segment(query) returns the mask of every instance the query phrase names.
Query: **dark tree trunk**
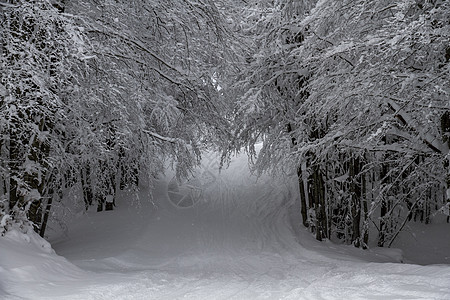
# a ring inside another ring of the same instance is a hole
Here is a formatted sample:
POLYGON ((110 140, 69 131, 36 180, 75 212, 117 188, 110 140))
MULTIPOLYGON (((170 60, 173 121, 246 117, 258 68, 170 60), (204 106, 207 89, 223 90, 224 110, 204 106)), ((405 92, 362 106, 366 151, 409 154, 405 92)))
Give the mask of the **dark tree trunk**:
POLYGON ((316 229, 316 239, 320 241, 327 238, 328 229, 327 226, 328 222, 327 221, 326 207, 325 198, 325 188, 323 178, 318 165, 313 166, 310 190, 311 189, 310 197, 311 196, 310 202, 314 205, 309 207, 314 207, 316 216, 316 229))
MULTIPOLYGON (((387 226, 385 219, 389 208, 388 207, 388 203, 384 195, 379 195, 383 198, 381 200, 380 219, 379 230, 378 245, 379 247, 383 247, 386 239, 386 224, 387 226)), ((383 184, 387 184, 388 180, 387 176, 388 172, 388 165, 385 163, 383 163, 381 172, 380 177, 382 178, 382 182, 383 184)))
POLYGON ((115 204, 116 188, 116 178, 114 174, 111 170, 108 170, 110 174, 109 178, 107 178, 107 184, 109 185, 109 189, 110 193, 107 197, 112 197, 112 199, 105 199, 105 210, 108 211, 113 210, 114 207, 116 203, 115 204))
POLYGON ((81 182, 83 194, 83 197, 85 205, 85 208, 87 211, 92 204, 93 202, 93 194, 91 182, 91 173, 90 166, 87 162, 84 167, 84 168, 81 169, 81 182))
MULTIPOLYGON (((41 166, 41 174, 35 173, 25 175, 25 181, 30 189, 38 192, 39 199, 33 199, 29 210, 28 211, 28 218, 35 226, 35 231, 43 236, 44 232, 41 232, 42 218, 43 214, 42 203, 43 205, 42 199, 46 185, 50 184, 46 175, 47 166, 46 159, 49 155, 50 149, 49 145, 44 141, 39 141, 37 137, 35 137, 31 147, 28 159, 41 166)), ((39 123, 39 131, 42 132, 47 131, 49 127, 44 116, 42 116, 39 123)), ((47 195, 50 197, 53 195, 47 195)))
POLYGON ((383 199, 381 204, 380 219, 379 231, 378 246, 381 247, 384 245, 386 236, 385 231, 385 218, 387 211, 387 204, 385 200, 383 199))
MULTIPOLYGON (((302 222, 305 227, 309 227, 309 222, 307 212, 308 207, 307 206, 306 196, 306 192, 304 184, 302 168, 302 164, 301 161, 299 165, 297 168, 297 177, 299 186, 301 210, 302 222)), ((292 136, 292 127, 290 123, 289 122, 286 126, 287 131, 291 136, 291 141, 293 147, 297 144, 295 137, 292 136)))
POLYGON ((305 227, 308 227, 309 225, 307 210, 306 192, 305 190, 303 177, 302 168, 300 165, 297 170, 298 181, 299 185, 300 192, 301 210, 302 222, 305 227))
MULTIPOLYGON (((39 234, 41 237, 44 237, 47 226, 51 208, 52 204, 52 200, 53 200, 51 196, 49 196, 46 203, 44 213, 43 211, 43 216, 41 225, 40 229, 39 234)), ((50 195, 52 195, 51 193, 50 195)))
POLYGON ((362 247, 363 249, 367 249, 368 241, 369 237, 368 218, 368 206, 366 180, 366 174, 362 174, 361 177, 361 189, 362 193, 361 198, 362 196, 363 211, 363 215, 364 219, 363 224, 363 240, 362 247))
POLYGON ((9 154, 9 187, 10 185, 9 192, 9 210, 12 211, 20 206, 19 204, 20 198, 18 194, 18 184, 17 179, 19 176, 19 164, 20 166, 19 158, 19 154, 20 150, 17 139, 17 136, 14 129, 10 131, 9 138, 10 136, 9 154))
POLYGON ((62 194, 62 189, 63 185, 61 177, 58 178, 58 170, 54 169, 49 179, 47 180, 48 184, 44 193, 46 195, 46 199, 45 208, 43 212, 42 224, 39 233, 41 237, 44 237, 48 222, 53 201, 53 197, 58 197, 60 201, 63 195, 62 194))
POLYGON ((51 183, 50 182, 48 188, 47 186, 47 191, 45 192, 46 196, 46 201, 45 201, 41 204, 44 209, 41 213, 42 219, 40 223, 39 234, 42 237, 44 237, 47 226, 51 208, 52 204, 53 196, 54 193, 52 188, 50 188, 51 183))
MULTIPOLYGON (((441 130, 444 143, 447 143, 448 148, 450 148, 450 111, 446 111, 441 117, 441 130)), ((450 208, 450 167, 449 154, 447 154, 447 158, 444 159, 444 167, 446 170, 447 175, 446 173, 445 184, 446 182, 445 191, 445 196, 447 200, 447 204, 450 208)), ((450 46, 447 50, 447 54, 450 58, 450 46)), ((450 214, 447 218, 447 223, 449 223, 450 221, 450 214)))
POLYGON ((114 172, 108 165, 108 161, 100 161, 99 165, 100 167, 100 176, 101 186, 104 189, 99 189, 96 191, 97 209, 98 212, 105 210, 107 211, 112 210, 115 205, 116 187, 116 178, 114 172))
POLYGON ((351 241, 356 247, 360 247, 360 242, 361 234, 360 230, 361 212, 361 191, 359 182, 358 177, 360 165, 360 160, 351 154, 349 165, 350 188, 351 206, 352 228, 352 232, 351 241))

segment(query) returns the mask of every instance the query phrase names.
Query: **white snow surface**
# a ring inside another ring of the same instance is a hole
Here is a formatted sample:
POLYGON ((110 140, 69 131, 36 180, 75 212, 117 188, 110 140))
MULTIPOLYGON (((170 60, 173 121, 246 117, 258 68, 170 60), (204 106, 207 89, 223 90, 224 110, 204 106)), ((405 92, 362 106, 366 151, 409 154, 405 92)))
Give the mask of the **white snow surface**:
POLYGON ((300 223, 299 207, 295 200, 295 180, 284 179, 277 181, 265 176, 257 179, 249 174, 246 155, 241 155, 232 161, 229 168, 219 173, 210 156, 197 175, 204 182, 197 185, 203 192, 195 195, 199 200, 194 206, 178 208, 170 202, 167 190, 171 175, 159 181, 153 191, 153 199, 148 198, 148 192, 143 187, 138 204, 127 193, 120 194, 115 211, 98 213, 90 212, 73 221, 63 235, 50 237, 53 249, 45 241, 34 235, 25 235, 12 231, 0 239, 0 299, 264 299, 450 299, 450 264, 421 265, 400 263, 402 256, 401 251, 393 249, 363 251, 350 246, 338 245, 328 242, 318 243, 311 234, 300 226, 292 226, 300 223))

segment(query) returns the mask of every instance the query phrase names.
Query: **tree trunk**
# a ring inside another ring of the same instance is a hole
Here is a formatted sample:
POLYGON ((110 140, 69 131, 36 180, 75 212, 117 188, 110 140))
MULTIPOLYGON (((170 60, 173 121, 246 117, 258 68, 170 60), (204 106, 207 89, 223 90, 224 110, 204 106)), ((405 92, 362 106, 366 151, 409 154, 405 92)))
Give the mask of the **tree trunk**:
POLYGON ((112 210, 116 203, 115 204, 116 188, 116 178, 114 173, 110 170, 108 170, 110 176, 107 179, 107 183, 109 186, 108 190, 110 191, 110 194, 108 194, 106 199, 105 200, 105 210, 108 211, 112 210))
POLYGON ((363 227, 363 242, 362 247, 363 249, 367 249, 368 242, 369 238, 368 211, 367 191, 366 182, 366 176, 364 173, 362 176, 362 199, 364 216, 363 227))
MULTIPOLYGON (((43 205, 42 198, 44 194, 45 187, 50 184, 49 179, 46 175, 47 174, 48 166, 45 160, 49 157, 50 148, 46 141, 39 141, 38 137, 35 136, 29 151, 28 159, 40 167, 40 171, 34 172, 30 174, 29 173, 25 175, 25 181, 31 191, 31 196, 32 198, 27 201, 32 201, 28 213, 28 219, 33 222, 35 231, 43 236, 44 232, 42 230, 42 218, 43 214, 42 203, 43 205), (33 192, 37 191, 36 197, 39 199, 34 199, 33 192)), ((49 127, 44 116, 41 116, 39 123, 39 132, 47 131, 49 127)), ((49 193, 48 197, 53 197, 49 193)))
POLYGON ((48 222, 53 201, 53 197, 59 197, 59 200, 61 200, 63 195, 62 194, 62 189, 63 185, 62 178, 58 176, 59 170, 54 169, 50 176, 46 181, 48 184, 44 193, 45 197, 47 201, 44 205, 45 208, 43 212, 42 222, 39 234, 42 237, 44 237, 48 222))
POLYGON ((87 211, 92 204, 93 202, 93 194, 91 182, 91 175, 90 164, 86 163, 84 168, 81 169, 81 183, 83 194, 83 199, 85 204, 85 208, 87 211))
POLYGON ((312 206, 315 211, 316 239, 320 241, 327 238, 328 229, 327 226, 327 219, 325 197, 324 188, 324 182, 320 171, 320 167, 316 165, 317 166, 313 166, 312 180, 310 182, 312 183, 310 187, 311 191, 310 196, 310 203, 312 200, 312 206))
POLYGON ((46 202, 44 213, 43 211, 43 216, 41 226, 39 231, 39 235, 44 238, 44 237, 48 222, 48 220, 50 213, 53 198, 52 197, 53 193, 49 193, 49 195, 47 199, 47 204, 46 202))
MULTIPOLYGON (((447 152, 446 156, 444 159, 444 168, 446 169, 445 188, 445 195, 447 202, 447 211, 449 214, 447 217, 447 223, 450 222, 450 152, 447 152)), ((441 117, 441 130, 443 138, 444 143, 447 143, 447 148, 450 149, 450 111, 446 111, 441 117)), ((448 54, 450 51, 448 50, 447 51, 448 54)))
POLYGON ((327 206, 325 195, 325 183, 319 168, 318 167, 317 173, 319 185, 319 203, 320 219, 319 217, 321 235, 322 235, 321 239, 325 239, 328 238, 328 216, 326 212, 327 206))
POLYGON ((20 155, 20 149, 17 135, 14 128, 11 128, 9 132, 10 143, 9 144, 9 209, 13 214, 22 206, 21 201, 21 197, 19 196, 18 189, 19 182, 17 180, 19 177, 19 172, 20 174, 19 167, 20 163, 19 159, 20 155))
MULTIPOLYGON (((7 178, 6 173, 0 173, 0 210, 4 210, 6 212, 4 213, 9 213, 9 200, 7 197, 8 190, 7 181, 6 183, 7 178)), ((0 158, 5 156, 4 146, 6 142, 6 141, 1 138, 3 137, 0 137, 0 158)), ((1 161, 0 168, 4 170, 7 170, 7 166, 4 164, 4 160, 2 159, 1 161)))
POLYGON ((107 211, 112 210, 115 205, 116 187, 116 178, 114 172, 108 165, 108 161, 99 161, 100 171, 100 176, 101 188, 96 190, 97 210, 99 212, 105 210, 107 211))
POLYGON ((300 192, 301 210, 302 222, 305 227, 309 227, 309 222, 307 213, 308 207, 307 208, 306 194, 303 177, 302 166, 299 166, 297 170, 297 174, 300 192))
POLYGON ((359 159, 352 154, 351 155, 349 166, 350 190, 351 206, 352 230, 351 242, 357 247, 361 246, 360 245, 361 231, 360 233, 361 210, 361 201, 360 197, 361 195, 361 191, 359 182, 358 178, 360 163, 359 159))
MULTIPOLYGON (((381 199, 380 220, 379 229, 378 246, 382 248, 384 244, 386 239, 386 225, 387 225, 385 220, 387 212, 388 212, 388 203, 383 194, 379 196, 383 198, 381 199)), ((382 179, 382 183, 386 184, 388 181, 387 177, 388 171, 388 167, 386 163, 383 163, 381 172, 380 176, 382 179)))

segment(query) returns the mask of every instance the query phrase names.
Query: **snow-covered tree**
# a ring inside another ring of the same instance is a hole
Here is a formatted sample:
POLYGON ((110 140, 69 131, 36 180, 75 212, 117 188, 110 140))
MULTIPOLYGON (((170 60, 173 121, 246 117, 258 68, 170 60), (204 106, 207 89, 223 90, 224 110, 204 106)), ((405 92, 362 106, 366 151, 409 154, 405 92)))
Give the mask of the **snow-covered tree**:
POLYGON ((117 187, 136 184, 140 176, 153 177, 164 171, 165 160, 173 160, 178 176, 186 176, 199 161, 201 149, 209 142, 224 143, 227 125, 217 83, 226 65, 224 59, 228 52, 225 42, 229 37, 222 13, 213 1, 104 1, 100 3, 93 1, 54 2, 44 0, 40 1, 16 1, 11 4, 2 4, 2 71, 1 125, 2 189, 2 227, 7 228, 20 217, 28 219, 43 236, 52 197, 59 197, 69 189, 81 187, 85 207, 96 204, 99 210, 112 208, 117 187))
POLYGON ((449 34, 449 4, 444 1, 337 1, 300 2, 287 0, 272 2, 265 7, 255 28, 260 28, 254 53, 248 63, 246 72, 238 87, 245 93, 238 105, 237 148, 244 145, 251 149, 257 141, 263 141, 263 147, 256 157, 256 165, 260 171, 275 169, 298 174, 301 195, 303 223, 315 231, 318 239, 329 238, 335 235, 357 245, 367 244, 368 225, 378 223, 379 245, 392 241, 411 215, 431 204, 441 206, 445 195, 448 149, 445 126, 449 109, 449 34))
MULTIPOLYGON (((98 152, 98 157, 88 157, 94 161, 103 160, 110 164, 95 168, 100 174, 94 174, 94 178, 112 183, 116 180, 98 178, 107 173, 116 174, 118 164, 124 178, 132 178, 137 169, 148 174, 154 174, 162 171, 164 158, 171 157, 176 161, 177 174, 187 176, 191 168, 198 163, 200 152, 206 138, 223 134, 226 123, 221 115, 222 111, 219 94, 213 79, 217 69, 223 64, 225 48, 222 40, 225 34, 221 13, 212 2, 201 3, 186 1, 106 1, 99 5, 90 1, 80 1, 72 10, 83 16, 86 31, 92 43, 94 57, 87 62, 89 76, 85 78, 85 85, 96 86, 83 93, 86 102, 96 103, 97 111, 90 118, 103 119, 92 123, 108 128, 97 129, 110 134, 108 149, 98 152), (132 168, 124 167, 131 164, 136 167, 132 168), (138 148, 129 146, 137 144, 138 148)), ((112 191, 104 191, 102 197, 112 191)))
POLYGON ((16 221, 20 223, 27 219, 33 223, 37 231, 43 233, 48 215, 47 209, 52 197, 50 182, 57 180, 57 170, 62 150, 61 137, 64 133, 64 112, 72 86, 72 73, 73 65, 83 54, 83 42, 81 36, 81 29, 74 24, 71 19, 61 13, 61 8, 47 1, 13 1, 8 3, 1 2, 1 54, 0 63, 1 67, 0 82, 1 91, 0 100, 0 140, 2 164, 0 175, 2 182, 1 210, 0 214, 3 227, 16 221))

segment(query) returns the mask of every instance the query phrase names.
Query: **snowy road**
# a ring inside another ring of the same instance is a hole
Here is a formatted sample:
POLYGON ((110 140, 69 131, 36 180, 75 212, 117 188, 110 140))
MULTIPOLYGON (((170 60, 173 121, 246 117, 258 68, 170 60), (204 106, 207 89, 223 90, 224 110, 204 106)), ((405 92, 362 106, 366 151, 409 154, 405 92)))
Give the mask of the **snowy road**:
POLYGON ((57 252, 78 267, 65 268, 67 261, 55 261, 52 255, 42 255, 43 260, 32 269, 24 267, 14 268, 3 289, 9 293, 11 299, 238 299, 450 299, 450 269, 448 265, 422 266, 387 262, 393 259, 375 252, 362 251, 329 243, 317 244, 308 232, 300 230, 294 234, 288 213, 293 211, 288 187, 265 178, 257 180, 249 175, 245 156, 233 161, 229 169, 221 173, 209 174, 215 179, 202 186, 203 193, 198 195, 199 202, 192 207, 177 208, 171 203, 167 180, 161 180, 155 190, 154 205, 146 201, 140 207, 123 205, 113 212, 88 215, 72 227, 66 239, 53 242, 57 252))

